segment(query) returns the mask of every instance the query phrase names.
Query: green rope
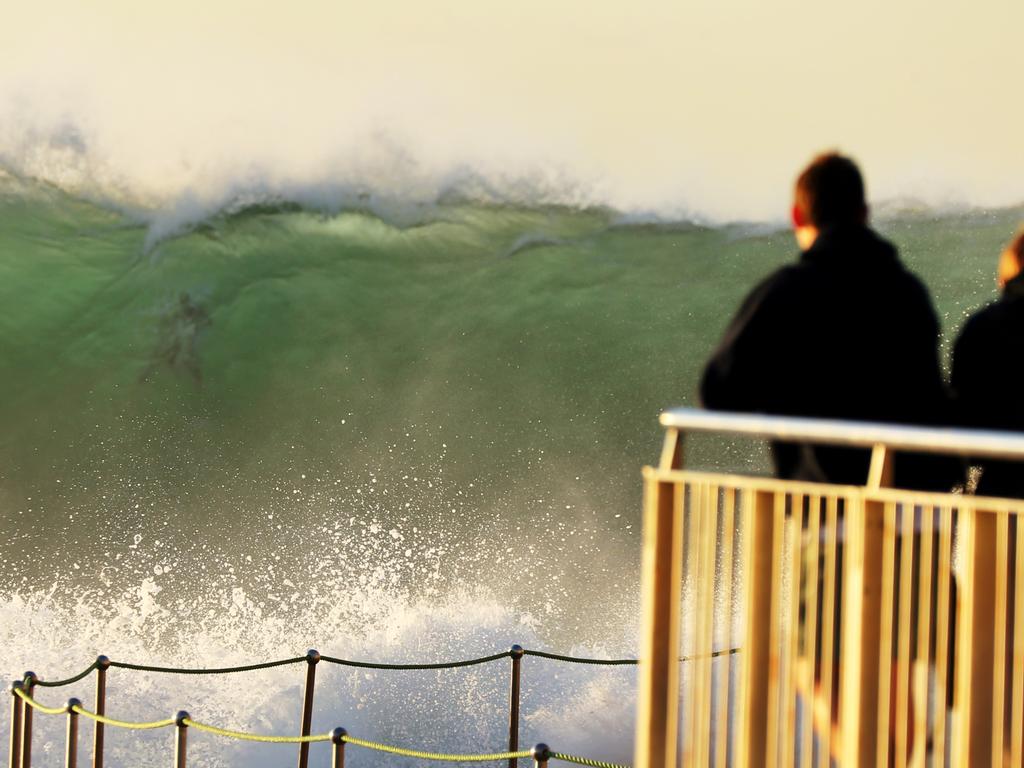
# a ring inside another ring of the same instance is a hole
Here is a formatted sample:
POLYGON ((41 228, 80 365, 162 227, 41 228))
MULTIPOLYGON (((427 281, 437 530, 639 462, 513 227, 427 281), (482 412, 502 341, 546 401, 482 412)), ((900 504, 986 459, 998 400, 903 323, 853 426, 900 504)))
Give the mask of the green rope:
POLYGON ((420 670, 447 669, 472 666, 491 662, 511 656, 511 652, 507 651, 493 655, 462 661, 419 664, 389 664, 354 661, 328 656, 321 656, 320 661, 346 666, 371 669, 394 670, 420 670))
POLYGON ((596 659, 570 656, 551 653, 540 651, 524 650, 524 655, 533 656, 555 660, 581 664, 598 665, 635 665, 638 663, 636 659, 596 659))
POLYGON ((201 731, 230 738, 248 741, 270 743, 306 743, 330 741, 332 737, 328 734, 299 736, 280 736, 253 734, 239 731, 230 730, 210 725, 199 723, 189 718, 184 718, 183 724, 201 731))
POLYGON ((88 667, 78 674, 72 677, 63 680, 53 681, 46 681, 38 678, 33 681, 33 684, 42 687, 60 687, 72 684, 79 681, 87 676, 97 667, 97 663, 93 662, 88 667))
POLYGON ((591 768, 630 768, 630 766, 601 761, 583 757, 575 756, 557 752, 550 752, 550 758, 573 763, 591 768))
POLYGON ((365 740, 345 735, 341 739, 347 743, 378 751, 414 758, 451 762, 481 762, 506 760, 516 758, 526 758, 531 756, 531 751, 507 752, 484 754, 460 754, 438 753, 406 749, 365 740))
POLYGON ((308 660, 306 656, 302 656, 281 660, 233 667, 211 668, 177 668, 145 665, 123 662, 111 661, 109 666, 130 670, 174 674, 197 675, 205 675, 226 674, 253 671, 294 664, 308 660))
MULTIPOLYGON (((581 657, 576 657, 539 651, 524 650, 524 655, 538 657, 567 662, 590 665, 635 665, 639 663, 636 659, 597 659, 581 657)), ((679 662, 688 662, 708 658, 712 658, 739 653, 740 648, 717 650, 708 655, 696 655, 681 657, 679 662)))

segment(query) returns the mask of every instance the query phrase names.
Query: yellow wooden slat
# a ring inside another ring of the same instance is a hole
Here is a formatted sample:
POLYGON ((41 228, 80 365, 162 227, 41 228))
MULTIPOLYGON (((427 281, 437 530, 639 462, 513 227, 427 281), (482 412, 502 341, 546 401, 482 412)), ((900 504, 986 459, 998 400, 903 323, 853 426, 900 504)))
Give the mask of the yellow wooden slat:
POLYGON ((935 662, 936 688, 934 697, 935 705, 935 725, 933 731, 933 767, 942 768, 946 765, 947 705, 948 688, 951 683, 948 679, 950 640, 950 628, 951 604, 953 511, 951 507, 944 506, 940 508, 939 523, 939 534, 936 600, 936 641, 935 662))
POLYGON ((996 521, 995 616, 995 630, 993 654, 992 718, 992 768, 1001 768, 1003 761, 1006 668, 1005 661, 1006 650, 1007 608, 1008 546, 1009 540, 1007 515, 999 514, 996 521))
MULTIPOLYGON (((697 639, 699 635, 697 604, 701 597, 697 582, 700 572, 699 554, 701 550, 701 527, 704 519, 702 498, 706 485, 702 482, 693 482, 688 485, 689 508, 684 523, 684 547, 686 567, 684 590, 682 656, 692 658, 698 654, 697 639)), ((682 768, 692 768, 697 765, 696 752, 700 735, 696 718, 698 708, 694 702, 699 683, 696 676, 697 666, 691 662, 682 670, 683 680, 683 715, 686 723, 682 747, 682 768)))
POLYGON ((807 565, 806 580, 807 589, 804 616, 805 621, 801 659, 801 680, 797 688, 802 692, 803 700, 802 739, 799 762, 801 766, 811 766, 813 756, 814 722, 813 716, 817 697, 815 682, 815 665, 819 619, 818 603, 820 528, 822 508, 822 496, 816 495, 810 498, 808 534, 808 544, 805 561, 807 565))
POLYGON ((635 765, 645 768, 675 768, 677 759, 679 688, 679 644, 682 556, 682 485, 655 481, 649 473, 645 493, 642 563, 642 612, 637 697, 637 721, 635 745, 635 765))
MULTIPOLYGON (((735 545, 736 492, 727 488, 723 508, 722 537, 722 547, 721 604, 723 608, 722 625, 722 648, 727 649, 733 647, 732 629, 733 623, 733 589, 735 545)), ((716 720, 717 734, 715 753, 716 768, 727 768, 728 746, 730 741, 729 704, 729 692, 732 664, 732 656, 725 656, 719 663, 720 669, 716 720)))
POLYGON ((834 747, 832 736, 834 699, 833 678, 835 671, 833 660, 835 643, 837 643, 835 618, 836 600, 837 552, 838 548, 839 500, 837 496, 829 495, 826 505, 826 541, 824 571, 824 585, 825 589, 822 612, 822 645, 820 675, 821 699, 825 704, 824 728, 818 728, 818 737, 823 740, 819 753, 818 765, 826 768, 830 765, 834 747))
POLYGON ((739 701, 741 705, 736 765, 742 768, 762 768, 768 761, 769 724, 768 709, 771 688, 770 684, 772 617, 771 609, 777 586, 773 577, 775 538, 782 535, 775 523, 775 494, 768 492, 752 490, 752 486, 747 486, 744 504, 744 600, 746 607, 746 627, 739 701))
POLYGON ((710 744, 712 731, 711 708, 712 663, 715 593, 715 551, 717 540, 719 495, 718 486, 705 487, 702 498, 703 506, 700 544, 699 573, 700 602, 699 607, 700 617, 697 649, 698 687, 694 698, 698 711, 698 748, 695 753, 697 765, 707 768, 710 758, 710 744))
POLYGON ((888 502, 884 507, 883 551, 881 577, 882 589, 878 660, 878 693, 875 749, 877 750, 876 766, 889 766, 890 726, 892 715, 890 705, 891 700, 893 625, 895 578, 895 554, 897 542, 896 531, 896 505, 888 502))
MULTIPOLYGON (((767 751, 764 765, 768 768, 775 768, 779 759, 779 742, 781 726, 781 644, 782 583, 780 578, 778 583, 771 589, 769 645, 768 695, 767 710, 767 751)), ((783 565, 786 493, 775 494, 773 508, 773 520, 775 531, 772 547, 772 575, 781 574, 783 565)))
POLYGON ((1011 757, 1011 768, 1022 768, 1022 757, 1024 757, 1024 519, 1019 512, 1015 517, 1016 530, 1015 535, 1016 546, 1014 572, 1015 588, 1013 639, 1012 657, 1013 661, 1012 674, 1011 757))
MULTIPOLYGON (((910 505, 902 505, 900 523, 899 613, 897 628, 897 657, 895 666, 896 686, 896 710, 893 725, 895 732, 895 768, 906 768, 907 760, 907 734, 910 721, 909 704, 910 671, 911 663, 911 634, 913 618, 912 609, 914 517, 915 511, 910 505)), ((880 733, 881 739, 886 737, 880 733)))
POLYGON ((799 610, 802 564, 802 528, 803 508, 807 497, 799 493, 791 496, 791 512, 788 527, 789 576, 790 593, 788 597, 788 610, 784 615, 784 638, 781 704, 784 717, 782 736, 782 765, 789 766, 795 765, 796 743, 797 689, 797 663, 799 636, 799 610))
POLYGON ((924 768, 927 756, 928 726, 928 703, 930 647, 934 617, 932 607, 932 585, 934 521, 935 509, 926 506, 922 511, 922 519, 920 533, 920 558, 918 600, 918 639, 915 661, 913 665, 913 688, 914 718, 912 764, 915 768, 924 768))

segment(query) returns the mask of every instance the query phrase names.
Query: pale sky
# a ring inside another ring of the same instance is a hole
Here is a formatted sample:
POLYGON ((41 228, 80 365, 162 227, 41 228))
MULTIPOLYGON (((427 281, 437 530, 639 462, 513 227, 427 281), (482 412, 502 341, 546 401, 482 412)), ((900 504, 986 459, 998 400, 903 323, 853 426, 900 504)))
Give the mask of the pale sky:
POLYGON ((430 0, 318 1, 162 0, 0 0, 6 34, 0 53, 0 158, 27 171, 70 183, 114 186, 154 200, 215 193, 227 185, 254 183, 296 185, 355 179, 399 187, 438 184, 454 169, 470 167, 493 177, 535 176, 625 209, 690 211, 719 218, 782 218, 794 176, 814 151, 837 146, 861 161, 873 200, 913 195, 936 203, 1011 204, 1024 202, 1024 0, 858 0, 634 0, 629 3, 574 0, 430 0))

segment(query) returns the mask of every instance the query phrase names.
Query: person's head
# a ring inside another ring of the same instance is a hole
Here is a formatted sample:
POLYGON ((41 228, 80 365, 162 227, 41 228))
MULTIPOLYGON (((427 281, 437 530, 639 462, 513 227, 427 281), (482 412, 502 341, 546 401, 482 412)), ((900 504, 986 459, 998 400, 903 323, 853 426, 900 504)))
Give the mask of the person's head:
POLYGON ((1024 228, 1022 228, 1016 236, 1002 253, 999 259, 997 281, 998 285, 1001 289, 1011 280, 1018 276, 1024 268, 1024 228))
POLYGON ((863 178, 856 164, 851 159, 836 152, 829 152, 816 156, 799 176, 795 184, 792 219, 797 240, 803 250, 809 248, 821 231, 844 225, 862 225, 867 222, 868 212, 863 178))

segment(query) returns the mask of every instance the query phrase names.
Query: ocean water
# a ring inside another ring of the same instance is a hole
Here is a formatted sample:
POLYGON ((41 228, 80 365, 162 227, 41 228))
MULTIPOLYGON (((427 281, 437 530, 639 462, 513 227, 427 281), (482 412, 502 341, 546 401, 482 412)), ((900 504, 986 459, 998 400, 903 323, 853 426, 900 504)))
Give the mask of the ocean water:
MULTIPOLYGON (((476 202, 467 197, 385 210, 366 197, 335 208, 304 207, 285 199, 251 199, 183 220, 99 204, 45 184, 4 177, 0 186, 0 669, 8 680, 30 669, 51 680, 77 672, 101 652, 122 661, 189 666, 238 664, 304 654, 306 648, 353 659, 402 662, 450 660, 494 653, 516 643, 537 649, 616 657, 636 654, 641 467, 658 456, 660 409, 693 402, 700 368, 742 296, 762 276, 795 256, 791 236, 781 227, 639 220, 606 209, 476 202)), ((448 672, 376 672, 320 667, 314 731, 341 725, 362 738, 443 751, 490 751, 504 748, 508 662, 448 672)), ((945 211, 892 207, 877 222, 932 289, 948 346, 967 313, 994 297, 995 258, 1024 215, 1023 209, 945 211)), ((524 662, 523 745, 543 740, 562 751, 622 762, 631 758, 633 669, 572 666, 528 657, 524 662)), ((111 670, 107 712, 116 717, 160 718, 185 707, 195 719, 232 728, 291 735, 298 729, 301 666, 223 678, 181 678, 111 670)), ((273 765, 294 758, 292 747, 240 745, 192 733, 190 765, 273 765)), ((109 766, 166 765, 171 732, 140 734, 108 730, 109 766)), ((693 453, 698 465, 764 469, 763 450, 719 441, 699 441, 693 453)), ((62 764, 63 722, 37 717, 36 766, 62 764)), ((355 766, 408 763, 351 748, 348 759, 355 766)), ((91 705, 90 685, 39 693, 48 704, 75 694, 91 705)), ((313 745, 313 765, 327 765, 327 749, 313 745)))

